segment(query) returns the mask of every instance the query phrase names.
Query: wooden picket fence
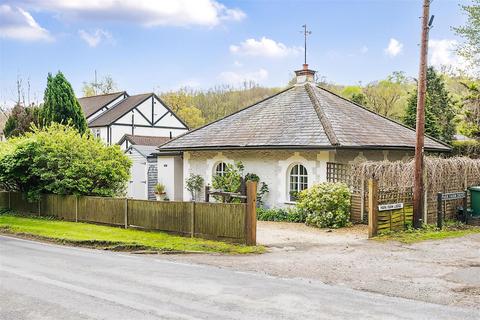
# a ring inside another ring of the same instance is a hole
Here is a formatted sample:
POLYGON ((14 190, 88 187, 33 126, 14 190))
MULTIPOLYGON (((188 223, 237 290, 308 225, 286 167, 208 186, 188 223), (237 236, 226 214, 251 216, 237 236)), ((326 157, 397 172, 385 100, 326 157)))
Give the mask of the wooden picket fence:
POLYGON ((256 245, 256 182, 250 182, 247 186, 247 203, 211 203, 171 201, 167 202, 103 197, 63 195, 42 195, 39 201, 29 202, 23 193, 9 192, 0 192, 0 208, 8 208, 25 215, 38 216, 49 216, 68 221, 96 223, 107 225, 170 232, 187 236, 226 241, 251 245, 256 245))

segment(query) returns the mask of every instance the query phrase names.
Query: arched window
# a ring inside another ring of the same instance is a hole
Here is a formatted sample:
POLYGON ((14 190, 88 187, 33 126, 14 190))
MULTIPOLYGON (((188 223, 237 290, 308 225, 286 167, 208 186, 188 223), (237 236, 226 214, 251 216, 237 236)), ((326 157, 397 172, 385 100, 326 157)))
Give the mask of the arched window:
POLYGON ((227 166, 226 163, 222 162, 220 162, 215 166, 214 175, 218 175, 223 176, 225 174, 227 166))
POLYGON ((289 175, 289 201, 296 201, 298 196, 299 192, 308 188, 308 174, 306 169, 303 165, 297 164, 291 168, 289 175))

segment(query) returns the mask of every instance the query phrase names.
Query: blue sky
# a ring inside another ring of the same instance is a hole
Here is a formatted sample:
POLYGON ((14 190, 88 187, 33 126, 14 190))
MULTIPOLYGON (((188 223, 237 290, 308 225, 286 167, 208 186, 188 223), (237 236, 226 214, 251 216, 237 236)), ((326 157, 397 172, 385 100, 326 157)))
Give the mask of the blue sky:
MULTIPOLYGON (((80 96, 83 81, 92 81, 96 69, 99 76, 110 74, 120 88, 132 94, 144 92, 173 90, 183 86, 206 88, 226 83, 237 86, 244 80, 254 80, 264 86, 281 86, 287 83, 295 69, 300 68, 303 61, 303 39, 300 30, 305 22, 313 33, 309 38, 308 63, 330 82, 345 84, 367 83, 384 77, 394 71, 401 70, 414 77, 417 73, 420 29, 421 0, 382 0, 296 1, 264 0, 235 1, 211 0, 144 1, 126 0, 116 6, 113 0, 17 0, 2 0, 0 4, 0 101, 10 105, 15 97, 15 82, 18 75, 25 79, 30 79, 32 96, 42 99, 47 73, 62 70, 80 96)), ((465 19, 458 5, 467 1, 434 0, 430 12, 435 15, 434 27, 431 31, 430 64, 462 67, 462 61, 451 52, 458 40, 450 27, 463 24, 465 19)))

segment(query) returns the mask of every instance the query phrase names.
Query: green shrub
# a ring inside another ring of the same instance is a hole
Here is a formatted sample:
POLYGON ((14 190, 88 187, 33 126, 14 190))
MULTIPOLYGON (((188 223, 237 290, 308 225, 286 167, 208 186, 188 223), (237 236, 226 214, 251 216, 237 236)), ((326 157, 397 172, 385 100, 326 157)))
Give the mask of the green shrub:
POLYGON ((333 183, 328 182, 324 183, 318 184, 310 188, 299 193, 299 199, 297 203, 298 208, 303 210, 307 213, 306 222, 307 225, 315 226, 321 228, 338 228, 343 227, 349 224, 350 214, 350 192, 348 186, 342 183, 333 183))
POLYGON ((480 142, 475 140, 468 140, 464 141, 453 141, 452 143, 453 151, 452 149, 452 154, 456 156, 466 156, 472 158, 480 158, 480 142))
POLYGON ((13 138, 0 145, 0 188, 9 191, 18 191, 27 193, 29 199, 36 199, 42 193, 106 196, 115 196, 124 194, 129 178, 131 162, 118 145, 108 146, 88 133, 82 135, 73 127, 53 123, 50 127, 42 129, 34 128, 34 131, 17 138, 13 138))
POLYGON ((296 207, 288 207, 286 208, 273 208, 269 209, 263 208, 257 208, 257 220, 265 221, 288 222, 295 222, 300 223, 305 222, 306 216, 306 212, 296 207))

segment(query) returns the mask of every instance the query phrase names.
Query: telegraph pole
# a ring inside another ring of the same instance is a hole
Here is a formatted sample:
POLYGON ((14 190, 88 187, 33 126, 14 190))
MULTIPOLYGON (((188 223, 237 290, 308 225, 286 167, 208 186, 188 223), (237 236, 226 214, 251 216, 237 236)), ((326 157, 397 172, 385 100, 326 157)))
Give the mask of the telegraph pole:
POLYGON ((416 127, 415 165, 414 178, 413 209, 413 222, 414 228, 420 228, 422 225, 422 220, 424 208, 423 204, 424 190, 423 172, 424 170, 424 145, 425 123, 425 107, 426 85, 427 62, 428 48, 429 18, 429 12, 430 0, 423 0, 423 7, 421 40, 420 61, 419 70, 417 102, 416 127))

